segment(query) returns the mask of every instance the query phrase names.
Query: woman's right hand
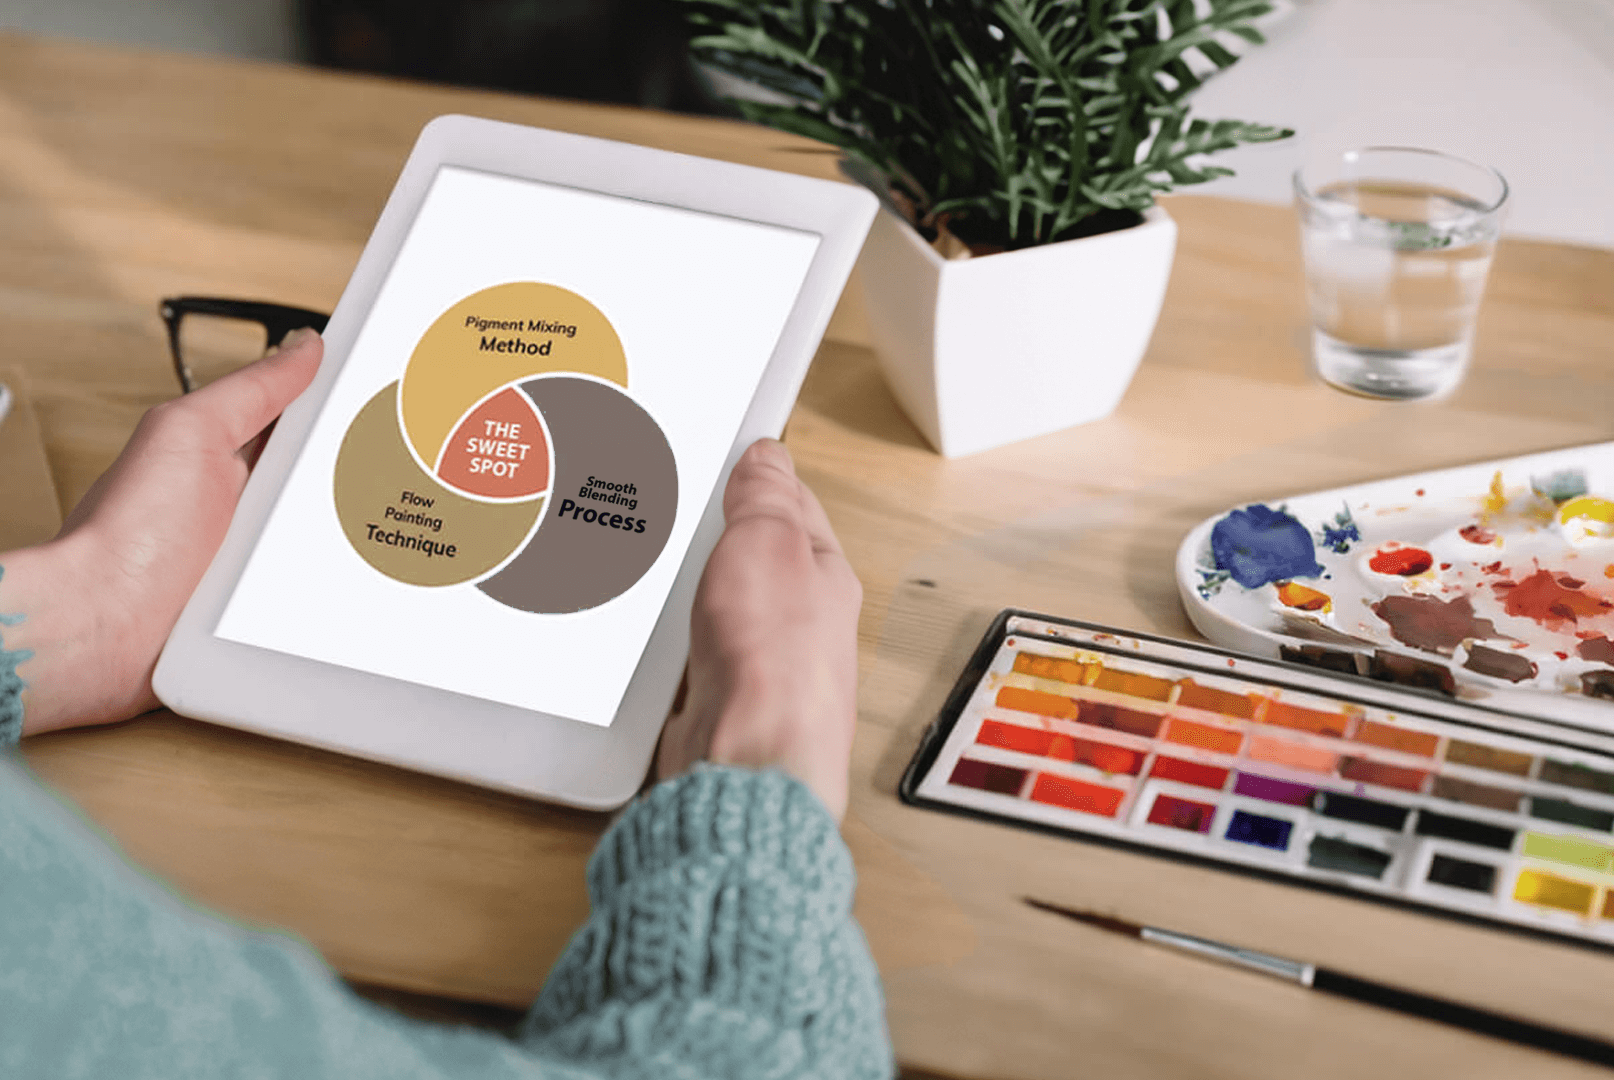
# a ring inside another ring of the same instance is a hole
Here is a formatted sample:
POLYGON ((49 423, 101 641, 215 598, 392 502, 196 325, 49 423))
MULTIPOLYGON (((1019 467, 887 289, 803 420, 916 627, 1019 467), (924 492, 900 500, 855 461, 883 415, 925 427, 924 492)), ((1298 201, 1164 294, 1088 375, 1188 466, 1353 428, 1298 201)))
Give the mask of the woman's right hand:
POLYGON ((686 696, 681 710, 667 723, 658 752, 657 773, 662 779, 685 771, 697 760, 759 768, 777 768, 807 784, 839 820, 847 805, 849 759, 856 718, 857 630, 862 591, 818 500, 796 476, 790 455, 779 441, 763 440, 752 445, 736 465, 724 493, 725 530, 708 561, 694 603, 686 696))

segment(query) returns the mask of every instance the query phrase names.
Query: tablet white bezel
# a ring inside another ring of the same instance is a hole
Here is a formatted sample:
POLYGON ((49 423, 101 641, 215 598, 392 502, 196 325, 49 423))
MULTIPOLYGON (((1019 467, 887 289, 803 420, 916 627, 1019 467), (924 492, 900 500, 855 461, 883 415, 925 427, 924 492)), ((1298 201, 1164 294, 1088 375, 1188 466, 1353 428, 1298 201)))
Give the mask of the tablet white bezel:
POLYGON ((696 584, 722 528, 721 493, 737 457, 753 440, 780 434, 878 206, 873 195, 859 187, 604 140, 467 117, 446 115, 427 124, 408 159, 325 332, 325 360, 313 383, 283 415, 247 485, 222 546, 172 632, 152 679, 158 698, 180 714, 594 810, 625 803, 642 782, 687 656, 689 614, 696 584), (214 632, 297 457, 441 166, 455 166, 818 234, 821 241, 694 534, 693 540, 613 722, 605 728, 218 638, 214 632))

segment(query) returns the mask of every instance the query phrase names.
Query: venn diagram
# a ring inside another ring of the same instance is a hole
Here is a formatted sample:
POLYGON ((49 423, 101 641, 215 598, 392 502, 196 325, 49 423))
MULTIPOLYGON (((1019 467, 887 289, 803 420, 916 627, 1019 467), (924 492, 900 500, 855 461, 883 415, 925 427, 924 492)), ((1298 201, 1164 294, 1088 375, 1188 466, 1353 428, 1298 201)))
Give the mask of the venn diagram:
POLYGON ((601 311, 578 294, 551 284, 518 282, 495 286, 463 299, 438 317, 416 345, 401 379, 385 386, 358 411, 344 436, 334 471, 334 503, 343 532, 359 557, 380 573, 408 585, 438 587, 471 584, 499 603, 530 612, 563 614, 595 607, 633 587, 660 555, 672 530, 677 509, 677 471, 671 448, 658 423, 628 393, 628 365, 617 333, 601 311))

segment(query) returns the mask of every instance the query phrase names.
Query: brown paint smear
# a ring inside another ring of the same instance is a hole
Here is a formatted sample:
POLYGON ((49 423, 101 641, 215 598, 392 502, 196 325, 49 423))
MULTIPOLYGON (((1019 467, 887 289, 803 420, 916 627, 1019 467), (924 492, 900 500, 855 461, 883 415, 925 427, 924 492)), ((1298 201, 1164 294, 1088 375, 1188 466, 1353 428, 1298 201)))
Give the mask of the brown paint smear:
POLYGON ((1469 597, 1460 597, 1450 601, 1421 596, 1390 596, 1372 605, 1372 609, 1390 628, 1392 635, 1399 641, 1415 648, 1449 655, 1457 645, 1468 639, 1485 639, 1500 636, 1491 620, 1477 618, 1469 597))
POLYGON ((1581 677, 1582 693, 1589 697, 1614 700, 1614 669, 1603 669, 1585 673, 1581 677))
POLYGON ((1577 655, 1583 659, 1614 665, 1614 641, 1603 635, 1598 635, 1580 641, 1576 648, 1577 655))
POLYGON ((1535 677, 1538 671, 1537 665, 1524 655, 1473 644, 1468 651, 1468 657, 1464 665, 1466 669, 1485 675, 1504 679, 1516 683, 1535 677))

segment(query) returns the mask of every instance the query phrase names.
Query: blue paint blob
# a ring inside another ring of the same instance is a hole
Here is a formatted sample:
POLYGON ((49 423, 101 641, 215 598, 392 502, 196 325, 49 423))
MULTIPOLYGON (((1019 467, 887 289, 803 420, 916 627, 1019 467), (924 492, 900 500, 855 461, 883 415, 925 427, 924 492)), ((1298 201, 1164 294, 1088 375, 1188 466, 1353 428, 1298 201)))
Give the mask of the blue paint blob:
POLYGON ((1304 525, 1283 510, 1275 510, 1263 504, 1254 504, 1242 510, 1234 510, 1215 525, 1211 535, 1211 551, 1217 567, 1228 571, 1237 584, 1253 589, 1269 583, 1303 577, 1317 577, 1325 570, 1316 560, 1313 538, 1304 525))
POLYGON ((1348 553, 1352 543, 1360 542, 1361 535, 1347 505, 1336 515, 1332 523, 1324 522, 1321 526, 1318 537, 1318 544, 1340 554, 1348 553))

